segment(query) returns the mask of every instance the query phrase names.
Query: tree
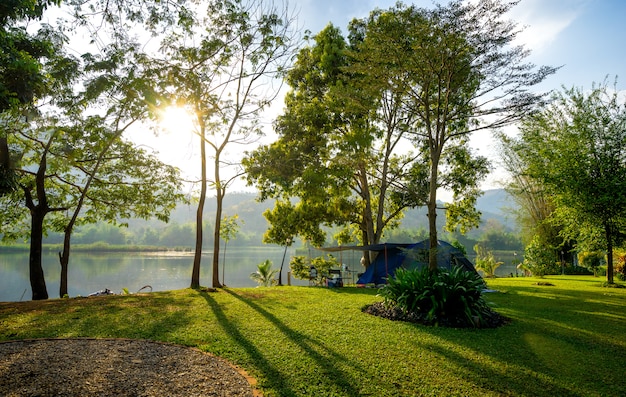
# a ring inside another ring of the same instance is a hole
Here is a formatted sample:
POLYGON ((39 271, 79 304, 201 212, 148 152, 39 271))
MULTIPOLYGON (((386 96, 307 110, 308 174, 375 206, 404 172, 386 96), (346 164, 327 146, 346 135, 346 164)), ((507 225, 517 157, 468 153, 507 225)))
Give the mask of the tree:
POLYGON ((178 199, 179 177, 177 170, 164 164, 138 147, 121 139, 116 131, 109 131, 98 117, 90 123, 80 121, 75 126, 46 118, 38 120, 39 125, 29 125, 21 126, 15 122, 10 125, 17 130, 9 135, 11 147, 23 154, 16 170, 23 193, 22 198, 16 193, 2 199, 2 211, 12 213, 10 228, 3 228, 5 239, 15 238, 21 235, 30 235, 31 243, 30 264, 33 299, 46 299, 48 294, 41 265, 41 243, 45 230, 65 231, 63 252, 59 254, 62 266, 60 296, 67 295, 67 268, 69 261, 71 230, 76 223, 82 224, 105 220, 112 223, 133 216, 146 218, 156 214, 161 219, 165 220, 178 199), (22 228, 20 218, 28 216, 26 212, 11 204, 24 198, 31 217, 31 228, 22 228), (48 214, 53 216, 45 223, 48 214))
MULTIPOLYGON (((511 137, 499 131, 496 135, 499 145, 499 153, 502 165, 509 174, 510 178, 506 185, 505 189, 515 201, 518 207, 516 214, 518 223, 521 227, 521 233, 522 241, 527 247, 533 257, 537 257, 537 250, 550 250, 546 255, 540 255, 541 258, 548 256, 556 257, 558 252, 562 252, 561 258, 573 260, 573 252, 575 241, 565 237, 563 233, 564 225, 554 217, 555 205, 553 199, 539 180, 530 175, 529 170, 530 164, 527 162, 535 160, 526 155, 526 145, 520 137, 511 137)), ((533 266, 539 266, 536 262, 533 266)))
POLYGON ((364 45, 375 49, 379 55, 370 57, 371 62, 379 62, 371 70, 392 69, 403 71, 404 77, 400 84, 405 112, 415 114, 415 120, 410 127, 416 147, 422 149, 429 166, 428 184, 429 190, 427 205, 429 223, 430 253, 429 268, 436 269, 437 226, 437 189, 446 188, 453 192, 453 203, 446 206, 448 225, 460 224, 462 230, 476 226, 480 215, 473 207, 480 192, 478 183, 488 171, 485 158, 473 157, 467 146, 468 139, 471 133, 481 130, 500 127, 515 122, 542 103, 544 95, 528 92, 529 88, 555 72, 556 68, 548 67, 537 68, 523 62, 528 53, 523 47, 511 45, 518 31, 514 23, 502 19, 516 2, 490 1, 471 3, 456 0, 430 10, 408 7, 400 4, 388 11, 375 10, 366 22, 364 45))
POLYGON ((261 131, 258 118, 262 110, 268 106, 279 91, 270 82, 282 72, 289 61, 294 43, 291 21, 287 8, 281 10, 259 0, 246 1, 238 0, 212 0, 207 6, 207 16, 197 23, 205 28, 201 31, 175 31, 163 42, 162 52, 166 59, 159 61, 160 73, 156 78, 161 81, 172 103, 187 107, 193 115, 200 144, 201 163, 200 196, 196 220, 197 229, 195 254, 191 282, 191 288, 198 288, 202 245, 202 215, 208 183, 215 189, 217 205, 214 232, 212 285, 219 288, 219 252, 223 199, 230 184, 241 175, 237 158, 227 159, 228 149, 234 145, 243 145, 252 143, 261 131), (213 178, 209 181, 207 173, 207 157, 209 150, 213 161, 213 178))
POLYGON ((420 189, 407 189, 407 185, 418 187, 424 167, 413 162, 415 156, 410 153, 399 153, 403 142, 401 126, 409 115, 404 114, 389 87, 374 84, 376 79, 364 78, 364 72, 356 67, 361 50, 358 38, 348 44, 337 27, 329 25, 314 37, 314 44, 299 51, 295 66, 288 72, 287 81, 292 89, 287 95, 285 112, 276 120, 275 127, 280 139, 270 145, 261 147, 244 160, 249 183, 257 186, 261 192, 260 199, 276 198, 276 210, 265 213, 272 227, 267 235, 282 234, 270 240, 280 244, 298 235, 319 246, 325 241, 323 226, 339 225, 343 228, 336 236, 340 243, 357 240, 366 245, 378 243, 385 229, 396 227, 404 209, 421 203, 420 189))
POLYGON ((617 91, 610 88, 606 82, 594 86, 589 94, 580 89, 572 88, 556 94, 553 103, 539 114, 526 119, 521 128, 521 140, 524 145, 525 160, 529 165, 529 174, 540 182, 555 205, 554 218, 564 226, 562 233, 567 237, 577 241, 579 246, 586 244, 584 251, 594 251, 594 242, 603 244, 607 254, 607 283, 613 284, 613 247, 619 245, 626 236, 626 121, 626 109, 617 91))
MULTIPOLYGON (((225 274, 226 252, 227 245, 229 241, 233 238, 235 238, 241 225, 239 223, 239 215, 234 215, 230 217, 224 216, 220 225, 222 229, 220 233, 221 238, 224 240, 223 261, 222 280, 222 284, 225 285, 225 274)), ((241 220, 241 224, 244 224, 243 220, 241 220)))
MULTIPOLYGON (((59 35, 47 27, 42 26, 35 35, 26 30, 26 23, 32 20, 40 19, 45 9, 51 6, 60 4, 60 0, 51 0, 31 1, 23 0, 1 4, 0 10, 0 113, 17 107, 31 104, 37 97, 44 94, 47 88, 46 79, 45 64, 55 57, 60 48, 59 43, 59 35)), ((12 161, 6 134, 0 134, 0 195, 7 194, 19 188, 16 176, 12 169, 12 161)))

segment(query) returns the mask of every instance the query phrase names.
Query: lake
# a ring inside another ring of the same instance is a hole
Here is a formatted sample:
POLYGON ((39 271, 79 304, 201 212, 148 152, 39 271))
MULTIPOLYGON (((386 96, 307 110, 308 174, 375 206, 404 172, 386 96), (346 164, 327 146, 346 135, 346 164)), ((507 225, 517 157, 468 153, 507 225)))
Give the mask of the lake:
MULTIPOLYGON (((193 252, 155 252, 151 253, 135 252, 95 253, 77 252, 71 254, 68 278, 68 292, 71 297, 82 296, 107 288, 115 293, 120 293, 125 287, 131 294, 149 284, 153 291, 173 290, 186 288, 190 286, 193 260, 193 252)), ((267 259, 273 261, 273 268, 278 269, 282 260, 284 249, 279 247, 259 247, 253 248, 227 247, 224 274, 220 265, 220 280, 230 287, 253 287, 258 285, 249 278, 250 273, 256 271, 258 264, 267 259)), ((11 301, 30 300, 32 294, 29 281, 28 252, 5 252, 0 246, 0 301, 11 301)), ((57 298, 59 294, 60 268, 57 252, 45 252, 42 261, 49 298, 57 298)), ((201 286, 211 286, 212 274, 212 252, 203 253, 201 272, 201 286)), ((283 270, 283 284, 287 284, 288 261, 295 251, 290 249, 287 253, 283 270)), ((308 285, 308 282, 291 278, 292 285, 308 285)))

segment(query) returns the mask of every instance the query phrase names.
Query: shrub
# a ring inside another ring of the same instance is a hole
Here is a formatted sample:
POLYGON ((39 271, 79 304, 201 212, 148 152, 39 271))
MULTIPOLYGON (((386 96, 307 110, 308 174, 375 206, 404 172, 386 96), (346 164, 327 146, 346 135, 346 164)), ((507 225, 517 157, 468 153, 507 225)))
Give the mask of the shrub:
POLYGON ((298 279, 305 280, 309 280, 310 278, 311 264, 316 270, 316 275, 313 280, 316 285, 323 285, 326 279, 328 278, 330 268, 339 267, 339 263, 332 255, 328 255, 328 259, 322 256, 313 258, 310 264, 305 256, 295 256, 290 259, 290 268, 293 276, 298 279))
POLYGON ((433 324, 437 324, 462 327, 479 325, 485 314, 489 314, 490 310, 484 301, 481 294, 485 286, 483 280, 474 273, 466 271, 459 266, 450 271, 439 269, 431 272, 427 267, 420 270, 412 270, 398 269, 394 277, 389 279, 387 285, 382 288, 380 294, 384 299, 385 305, 399 307, 403 312, 421 313, 427 321, 433 324))
POLYGON ((626 281, 626 252, 620 250, 615 253, 614 270, 615 274, 620 281, 626 281))
POLYGON ((474 251, 476 252, 476 256, 475 260, 476 264, 475 269, 483 272, 485 277, 489 277, 491 278, 496 277, 495 272, 497 268, 504 263, 496 261, 495 257, 492 251, 488 250, 484 247, 477 243, 474 247, 474 251))
POLYGON ((272 269, 272 262, 269 260, 265 260, 265 261, 257 265, 257 271, 250 274, 250 278, 256 282, 260 285, 267 287, 271 286, 277 283, 277 281, 274 277, 279 270, 277 269, 272 269))
POLYGON ((564 268, 564 274, 569 275, 592 275, 594 274, 590 270, 585 267, 581 266, 568 266, 564 268))
POLYGON ((578 260, 581 265, 588 268, 593 272, 594 276, 598 276, 598 271, 600 267, 606 264, 605 254, 601 251, 595 251, 591 252, 580 252, 578 255, 578 260))
POLYGON ((534 276, 539 277, 543 277, 546 275, 557 274, 561 274, 561 267, 560 263, 557 263, 554 249, 551 248, 542 243, 536 235, 529 245, 525 248, 524 261, 517 267, 529 272, 534 276))

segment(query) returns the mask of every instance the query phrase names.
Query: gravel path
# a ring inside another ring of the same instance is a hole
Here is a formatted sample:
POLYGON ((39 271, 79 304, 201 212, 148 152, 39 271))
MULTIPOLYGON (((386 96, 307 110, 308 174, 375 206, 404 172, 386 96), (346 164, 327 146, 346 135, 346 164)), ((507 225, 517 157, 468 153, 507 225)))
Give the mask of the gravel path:
POLYGON ((0 343, 0 396, 142 396, 261 396, 253 388, 254 381, 222 359, 192 348, 142 340, 110 339, 44 339, 40 340, 13 341, 0 343))

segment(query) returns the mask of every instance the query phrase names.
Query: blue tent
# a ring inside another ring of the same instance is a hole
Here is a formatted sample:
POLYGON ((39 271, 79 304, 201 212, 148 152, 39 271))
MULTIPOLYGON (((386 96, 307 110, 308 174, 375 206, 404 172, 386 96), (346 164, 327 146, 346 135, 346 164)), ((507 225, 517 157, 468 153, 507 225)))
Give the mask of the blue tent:
MULTIPOLYGON (((407 244, 398 244, 388 243, 365 246, 341 247, 326 250, 342 250, 347 249, 377 252, 377 256, 367 269, 358 279, 357 284, 373 284, 377 285, 386 283, 386 279, 393 276, 397 268, 402 267, 408 269, 421 268, 428 265, 429 240, 425 240, 417 243, 407 244)), ((437 257, 439 267, 451 270, 453 266, 461 266, 467 270, 472 272, 476 272, 473 264, 465 257, 461 251, 445 241, 438 240, 437 257)))

